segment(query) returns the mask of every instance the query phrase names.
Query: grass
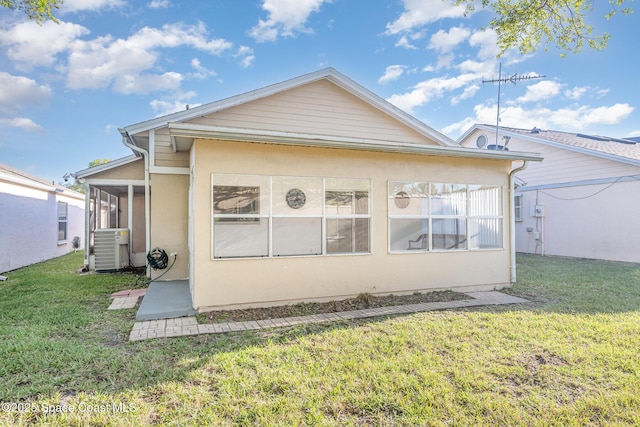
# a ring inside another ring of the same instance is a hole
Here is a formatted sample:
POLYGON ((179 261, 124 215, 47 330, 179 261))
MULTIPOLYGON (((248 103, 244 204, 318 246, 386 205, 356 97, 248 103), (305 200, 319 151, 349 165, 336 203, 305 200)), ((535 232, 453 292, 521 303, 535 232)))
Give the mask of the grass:
POLYGON ((73 254, 8 274, 10 280, 0 283, 0 403, 0 425, 396 425, 520 425, 525 426, 640 425, 640 265, 548 257, 518 256, 518 284, 509 292, 533 299, 533 304, 423 313, 362 321, 228 334, 126 342, 136 310, 106 311, 110 292, 131 287, 136 278, 126 275, 77 275, 74 270, 82 264, 82 254, 73 254))

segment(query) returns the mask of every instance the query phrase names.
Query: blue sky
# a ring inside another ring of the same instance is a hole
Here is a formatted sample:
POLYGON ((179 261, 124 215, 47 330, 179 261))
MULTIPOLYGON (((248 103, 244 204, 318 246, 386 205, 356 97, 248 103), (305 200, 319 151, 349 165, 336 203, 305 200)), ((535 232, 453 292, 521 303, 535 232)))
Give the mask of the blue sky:
MULTIPOLYGON (((554 47, 526 56, 509 51, 498 61, 494 32, 484 29, 492 16, 486 10, 464 18, 460 10, 441 0, 240 0, 181 1, 66 0, 58 15, 60 23, 34 24, 20 14, 0 8, 0 162, 59 183, 65 173, 82 170, 95 158, 114 159, 132 154, 122 145, 118 128, 193 106, 211 102, 331 66, 454 140, 475 123, 495 124, 497 86, 481 82, 498 76, 499 61, 505 75, 543 74, 547 78, 503 86, 501 98, 501 126, 550 129, 623 137, 640 135, 640 93, 636 61, 640 31, 638 14, 605 20, 606 9, 598 10, 588 17, 599 33, 606 32, 612 36, 605 52, 588 51, 562 58, 554 47)), ((609 2, 597 0, 599 8, 609 2)))

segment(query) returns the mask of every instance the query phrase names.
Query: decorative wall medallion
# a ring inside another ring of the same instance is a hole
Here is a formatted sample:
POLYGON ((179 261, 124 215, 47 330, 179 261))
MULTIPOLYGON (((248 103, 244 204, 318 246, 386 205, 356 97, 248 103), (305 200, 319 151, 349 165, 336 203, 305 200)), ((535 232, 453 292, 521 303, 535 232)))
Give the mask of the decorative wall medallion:
POLYGON ((399 191, 401 192, 396 193, 394 197, 394 201, 397 207, 401 209, 407 208, 410 202, 410 198, 409 194, 403 191, 399 191))
POLYGON ((306 202, 306 197, 304 192, 299 189, 295 188, 288 191, 286 195, 286 201, 289 207, 296 209, 303 207, 306 202))

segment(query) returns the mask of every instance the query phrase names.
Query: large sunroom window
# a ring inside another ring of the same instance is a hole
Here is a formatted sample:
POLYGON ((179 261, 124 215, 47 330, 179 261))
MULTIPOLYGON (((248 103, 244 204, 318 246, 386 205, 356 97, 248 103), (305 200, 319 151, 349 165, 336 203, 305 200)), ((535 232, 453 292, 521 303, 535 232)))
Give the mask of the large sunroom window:
POLYGON ((502 191, 501 187, 493 186, 469 185, 469 246, 471 249, 494 248, 502 248, 503 244, 502 226, 503 220, 502 205, 502 191))
POLYGON ((428 184, 418 182, 390 182, 388 199, 390 248, 391 252, 410 250, 429 250, 429 213, 428 184))
POLYGON ((302 256, 309 255, 366 253, 370 252, 370 179, 360 179, 246 175, 212 174, 213 224, 213 258, 302 256))
POLYGON ((213 252, 214 258, 244 257, 261 257, 268 256, 269 234, 269 177, 250 175, 214 175, 213 180, 213 252))
POLYGON ((326 227, 326 250, 327 254, 351 253, 366 253, 370 251, 370 181, 365 179, 332 179, 325 179, 325 205, 326 227))
POLYGON ((390 181, 388 189, 389 245, 390 252, 467 250, 482 249, 498 249, 503 247, 503 210, 502 187, 487 185, 472 185, 448 183, 408 182, 396 182, 390 181))
POLYGON ((272 177, 272 256, 317 255, 322 254, 322 179, 314 177, 307 178, 291 177, 272 177))

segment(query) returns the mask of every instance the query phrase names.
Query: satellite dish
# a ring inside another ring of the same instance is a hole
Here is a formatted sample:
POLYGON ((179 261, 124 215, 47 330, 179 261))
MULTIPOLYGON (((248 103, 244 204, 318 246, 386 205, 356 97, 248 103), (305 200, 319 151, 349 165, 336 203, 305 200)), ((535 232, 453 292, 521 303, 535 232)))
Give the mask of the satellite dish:
POLYGON ((488 141, 486 135, 479 135, 476 141, 476 146, 481 149, 485 147, 486 146, 488 141))

